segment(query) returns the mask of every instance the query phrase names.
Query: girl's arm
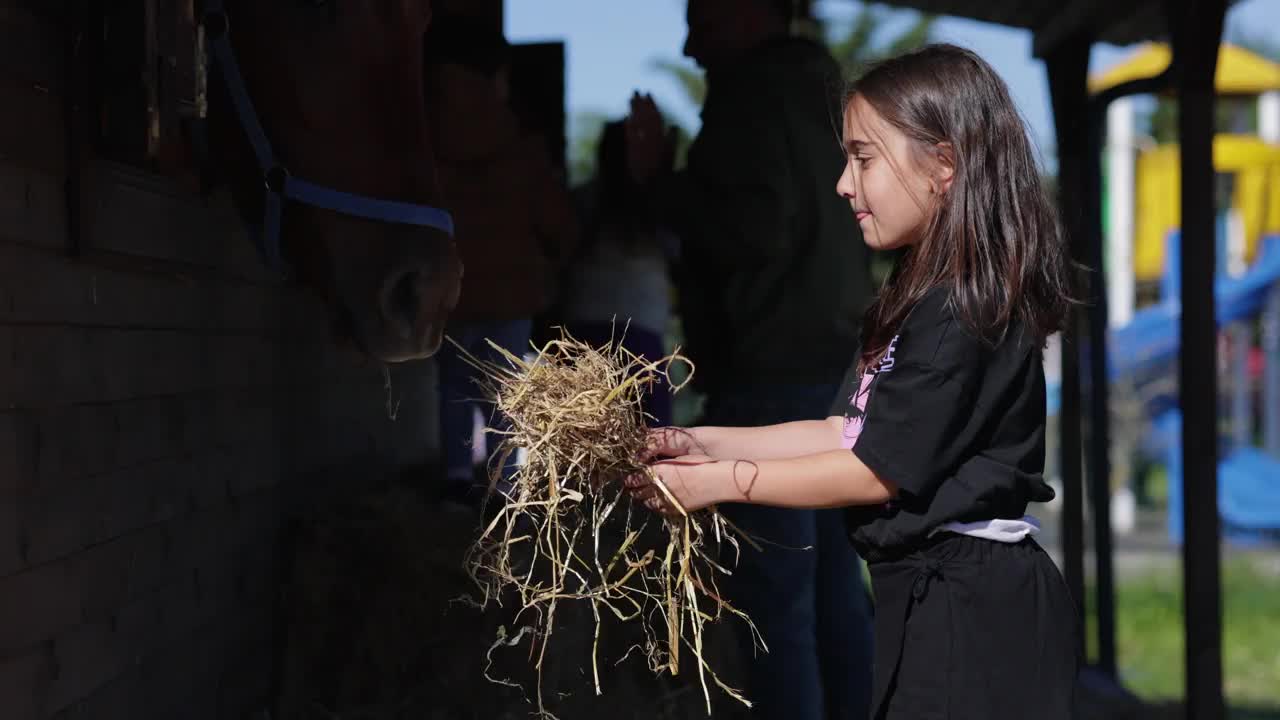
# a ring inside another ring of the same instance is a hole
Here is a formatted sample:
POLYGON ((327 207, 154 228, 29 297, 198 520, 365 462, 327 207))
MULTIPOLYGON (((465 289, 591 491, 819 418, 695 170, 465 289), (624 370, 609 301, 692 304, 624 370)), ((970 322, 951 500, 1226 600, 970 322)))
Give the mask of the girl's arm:
POLYGON ((649 468, 653 476, 636 475, 627 480, 632 493, 653 509, 669 514, 678 514, 679 510, 670 502, 674 499, 686 512, 725 502, 738 502, 779 507, 816 509, 881 504, 896 496, 897 488, 893 483, 879 477, 849 450, 837 449, 794 458, 753 461, 741 460, 717 460, 707 457, 690 456, 653 464, 649 468))
POLYGON ((756 461, 799 457, 841 448, 843 419, 837 415, 822 420, 798 421, 766 426, 745 428, 705 426, 689 428, 657 428, 650 435, 650 458, 677 457, 694 454, 708 456, 717 460, 734 459, 756 461))

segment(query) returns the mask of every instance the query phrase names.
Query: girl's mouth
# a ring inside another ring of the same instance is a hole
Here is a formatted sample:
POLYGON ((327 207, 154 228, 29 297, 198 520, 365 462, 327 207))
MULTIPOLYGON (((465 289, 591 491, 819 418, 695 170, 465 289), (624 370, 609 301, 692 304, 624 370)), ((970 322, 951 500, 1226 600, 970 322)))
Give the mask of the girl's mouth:
POLYGON ((862 221, 866 218, 871 216, 871 212, 864 210, 856 210, 855 213, 855 217, 858 222, 862 221))

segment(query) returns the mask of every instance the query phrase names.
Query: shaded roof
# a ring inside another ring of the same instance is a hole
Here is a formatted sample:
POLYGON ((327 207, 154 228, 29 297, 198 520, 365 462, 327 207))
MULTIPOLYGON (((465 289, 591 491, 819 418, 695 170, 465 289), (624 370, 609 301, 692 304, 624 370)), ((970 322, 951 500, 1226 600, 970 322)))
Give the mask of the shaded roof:
MULTIPOLYGON (((930 13, 955 16, 1029 30, 1036 34, 1035 54, 1039 56, 1065 38, 1078 30, 1091 30, 1095 40, 1118 45, 1127 45, 1150 40, 1162 40, 1168 38, 1168 29, 1162 6, 1162 0, 882 0, 883 4, 930 13)), ((1239 0, 1227 0, 1229 6, 1239 0)))
MULTIPOLYGON (((1280 64, 1238 46, 1223 42, 1220 48, 1215 79, 1215 88, 1219 94, 1232 95, 1255 95, 1274 90, 1280 90, 1280 64)), ((1131 80, 1155 76, 1165 69, 1170 63, 1172 54, 1170 47, 1162 43, 1147 43, 1138 48, 1124 60, 1101 72, 1092 74, 1089 79, 1089 91, 1095 93, 1131 80)))

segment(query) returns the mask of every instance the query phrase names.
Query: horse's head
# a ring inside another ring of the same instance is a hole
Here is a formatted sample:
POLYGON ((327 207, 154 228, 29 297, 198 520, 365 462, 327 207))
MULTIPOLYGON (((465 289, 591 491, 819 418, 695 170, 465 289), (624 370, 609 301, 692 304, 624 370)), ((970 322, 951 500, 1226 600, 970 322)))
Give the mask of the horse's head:
MULTIPOLYGON (((281 243, 284 259, 302 281, 319 291, 334 311, 335 327, 371 356, 390 363, 429 356, 439 348, 448 314, 456 303, 463 269, 447 230, 362 212, 367 205, 438 206, 440 198, 425 112, 422 75, 423 39, 430 20, 430 0, 225 0, 229 45, 276 162, 289 173, 275 173, 282 186, 298 180, 350 194, 335 206, 358 205, 357 212, 332 210, 296 197, 282 202, 281 243)), ((261 151, 254 155, 242 117, 232 106, 224 88, 225 68, 213 67, 212 96, 222 102, 210 116, 233 171, 232 186, 243 212, 260 220, 265 207, 261 151)))

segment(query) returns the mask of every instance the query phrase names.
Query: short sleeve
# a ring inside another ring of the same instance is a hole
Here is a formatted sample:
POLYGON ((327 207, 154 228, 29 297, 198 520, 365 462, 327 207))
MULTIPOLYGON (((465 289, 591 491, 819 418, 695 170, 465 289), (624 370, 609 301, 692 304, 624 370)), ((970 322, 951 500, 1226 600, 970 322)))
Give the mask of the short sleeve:
POLYGON ((942 481, 951 474, 963 459, 969 433, 965 431, 968 424, 979 420, 972 415, 971 394, 964 377, 950 376, 938 368, 915 364, 899 364, 890 371, 878 374, 871 389, 861 431, 853 451, 876 475, 896 485, 900 490, 918 497, 930 496, 942 481))
POLYGON ((900 490, 917 497, 927 497, 962 464, 978 429, 986 421, 975 406, 986 354, 980 342, 969 335, 945 308, 939 293, 917 306, 880 364, 871 383, 853 453, 880 477, 896 485, 900 490))

